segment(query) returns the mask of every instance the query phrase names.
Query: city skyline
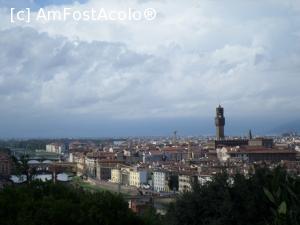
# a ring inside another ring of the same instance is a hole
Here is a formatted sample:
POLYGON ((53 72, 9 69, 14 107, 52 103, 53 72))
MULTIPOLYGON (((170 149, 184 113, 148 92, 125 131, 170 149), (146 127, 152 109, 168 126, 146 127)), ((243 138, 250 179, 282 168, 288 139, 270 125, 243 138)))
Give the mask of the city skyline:
POLYGON ((0 46, 1 50, 0 85, 1 119, 0 138, 21 137, 89 137, 163 135, 171 135, 174 130, 178 130, 181 135, 215 135, 214 119, 216 106, 220 104, 225 108, 226 126, 225 135, 247 135, 248 130, 252 128, 254 134, 261 135, 276 134, 288 131, 300 130, 300 94, 298 90, 300 66, 300 3, 292 0, 282 2, 274 0, 243 2, 234 0, 230 1, 216 1, 206 0, 185 2, 179 1, 136 1, 130 0, 122 1, 76 1, 15 1, 1 0, 0 5, 0 46), (151 8, 156 9, 157 15, 153 21, 134 21, 78 22, 71 20, 61 22, 55 21, 47 23, 36 22, 26 23, 10 23, 10 11, 12 7, 19 10, 29 7, 34 13, 40 8, 61 10, 65 7, 81 10, 102 8, 120 10, 129 8, 140 10, 151 8))
POLYGON ((69 0, 0 0, 0 224, 62 225, 66 224, 81 225, 114 225, 118 224, 161 225, 204 224, 209 225, 284 225, 300 224, 300 91, 300 0, 69 0))

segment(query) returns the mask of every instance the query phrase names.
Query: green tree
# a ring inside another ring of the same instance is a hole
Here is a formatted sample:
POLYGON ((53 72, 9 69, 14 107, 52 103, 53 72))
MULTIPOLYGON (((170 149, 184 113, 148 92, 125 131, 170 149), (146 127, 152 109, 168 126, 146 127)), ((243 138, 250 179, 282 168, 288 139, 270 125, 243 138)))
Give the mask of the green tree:
POLYGON ((273 170, 265 168, 257 168, 255 173, 246 178, 245 176, 238 174, 233 177, 229 177, 226 173, 219 174, 209 183, 203 186, 195 184, 192 191, 184 193, 178 197, 175 203, 171 204, 168 211, 166 220, 168 224, 177 225, 191 225, 195 224, 216 225, 265 225, 270 224, 279 225, 283 224, 290 225, 299 224, 300 218, 300 206, 299 202, 300 190, 300 182, 299 178, 287 174, 284 169, 279 167, 273 170))
POLYGON ((15 174, 20 176, 21 175, 26 175, 26 180, 27 182, 31 182, 33 177, 36 173, 36 172, 35 168, 31 168, 29 164, 28 165, 29 157, 28 155, 22 155, 19 160, 17 158, 13 156, 12 158, 14 165, 14 172, 15 174))
POLYGON ((86 192, 67 186, 60 184, 55 184, 48 182, 33 181, 18 187, 6 187, 0 191, 0 224, 3 225, 41 225, 58 225, 65 224, 82 225, 86 224, 93 225, 101 225, 128 224, 132 225, 145 223, 142 219, 134 214, 128 207, 128 205, 121 195, 113 194, 109 192, 100 192, 94 193, 86 192))

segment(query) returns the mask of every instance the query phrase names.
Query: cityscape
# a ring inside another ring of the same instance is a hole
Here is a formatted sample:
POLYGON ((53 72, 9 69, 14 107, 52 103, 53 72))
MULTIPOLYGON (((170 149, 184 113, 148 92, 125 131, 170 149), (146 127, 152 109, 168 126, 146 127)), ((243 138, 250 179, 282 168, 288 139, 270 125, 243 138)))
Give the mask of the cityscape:
POLYGON ((225 172, 231 175, 241 174, 247 176, 254 172, 256 167, 265 166, 270 169, 280 166, 285 168, 290 173, 298 176, 300 172, 300 136, 293 132, 283 134, 279 136, 265 137, 257 136, 249 130, 249 135, 245 137, 230 137, 226 136, 224 108, 220 104, 216 109, 214 120, 216 135, 211 137, 180 137, 178 130, 168 137, 143 137, 100 139, 61 139, 49 141, 48 139, 3 141, 1 145, 14 146, 5 148, 1 152, 1 177, 6 179, 1 179, 1 186, 11 183, 19 184, 26 183, 28 179, 58 182, 75 183, 87 190, 107 190, 112 192, 125 194, 131 209, 136 213, 141 214, 149 207, 154 207, 157 213, 165 216, 168 203, 173 202, 178 194, 192 190, 193 183, 197 182, 201 185, 211 182, 216 174, 225 172), (16 157, 19 161, 25 156, 27 157, 28 169, 26 174, 14 175, 14 166, 11 157, 16 157), (17 145, 22 143, 26 146, 22 148, 17 145), (44 146, 36 150, 35 146, 44 146))
POLYGON ((0 225, 257 225, 296 225, 300 224, 300 24, 300 4, 298 0, 103 0, 0 0, 0 225))

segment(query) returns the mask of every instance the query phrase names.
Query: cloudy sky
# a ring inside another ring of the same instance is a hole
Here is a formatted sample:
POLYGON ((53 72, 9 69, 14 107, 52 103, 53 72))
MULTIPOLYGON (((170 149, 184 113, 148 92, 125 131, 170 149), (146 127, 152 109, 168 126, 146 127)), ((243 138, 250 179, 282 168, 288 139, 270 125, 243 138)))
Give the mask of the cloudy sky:
POLYGON ((214 115, 216 106, 221 103, 225 108, 226 134, 245 134, 249 128, 258 133, 269 133, 286 123, 290 125, 300 120, 300 0, 115 0, 86 0, 82 1, 62 0, 0 0, 0 137, 85 137, 147 135, 168 135, 177 129, 181 135, 205 135, 214 133, 214 115), (39 9, 62 11, 65 7, 81 11, 93 9, 120 10, 134 9, 142 11, 148 8, 156 9, 157 15, 153 21, 76 21, 70 18, 65 21, 39 21, 33 20, 29 23, 10 21, 12 7, 20 10, 29 7, 33 16, 37 14, 39 9))

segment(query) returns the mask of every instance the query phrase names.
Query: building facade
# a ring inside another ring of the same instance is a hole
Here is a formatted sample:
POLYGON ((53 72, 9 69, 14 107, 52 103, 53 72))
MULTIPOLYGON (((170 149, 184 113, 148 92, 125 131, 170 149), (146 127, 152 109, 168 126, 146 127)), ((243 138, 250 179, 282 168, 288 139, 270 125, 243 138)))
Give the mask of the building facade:
POLYGON ((154 171, 153 174, 153 190, 157 192, 169 192, 168 179, 168 173, 165 171, 154 171))
POLYGON ((249 140, 249 146, 259 146, 267 148, 272 148, 273 146, 273 139, 269 138, 257 138, 249 140))
POLYGON ((262 147, 256 147, 248 146, 250 147, 232 149, 226 153, 230 156, 230 160, 236 160, 245 162, 250 163, 262 161, 277 162, 279 162, 285 160, 290 161, 294 161, 296 160, 297 152, 294 150, 287 150, 273 149, 262 147))
POLYGON ((124 167, 120 167, 122 168, 117 168, 111 169, 111 181, 112 183, 116 183, 124 185, 129 185, 130 183, 130 168, 124 167))
POLYGON ((120 183, 121 179, 121 175, 119 174, 121 174, 120 169, 116 168, 112 169, 111 170, 111 182, 114 183, 120 183))
POLYGON ((87 176, 92 178, 96 178, 97 172, 97 158, 95 157, 86 157, 85 162, 87 176))
POLYGON ((49 152, 60 154, 63 154, 66 150, 66 148, 64 144, 58 143, 50 143, 52 144, 47 144, 46 147, 46 151, 49 152))
POLYGON ((192 190, 192 186, 195 181, 196 183, 198 179, 197 175, 189 174, 180 174, 178 179, 179 183, 179 192, 191 191, 192 190))
POLYGON ((148 176, 148 172, 145 170, 130 170, 129 175, 129 183, 131 186, 140 187, 141 187, 142 184, 147 184, 148 176))

